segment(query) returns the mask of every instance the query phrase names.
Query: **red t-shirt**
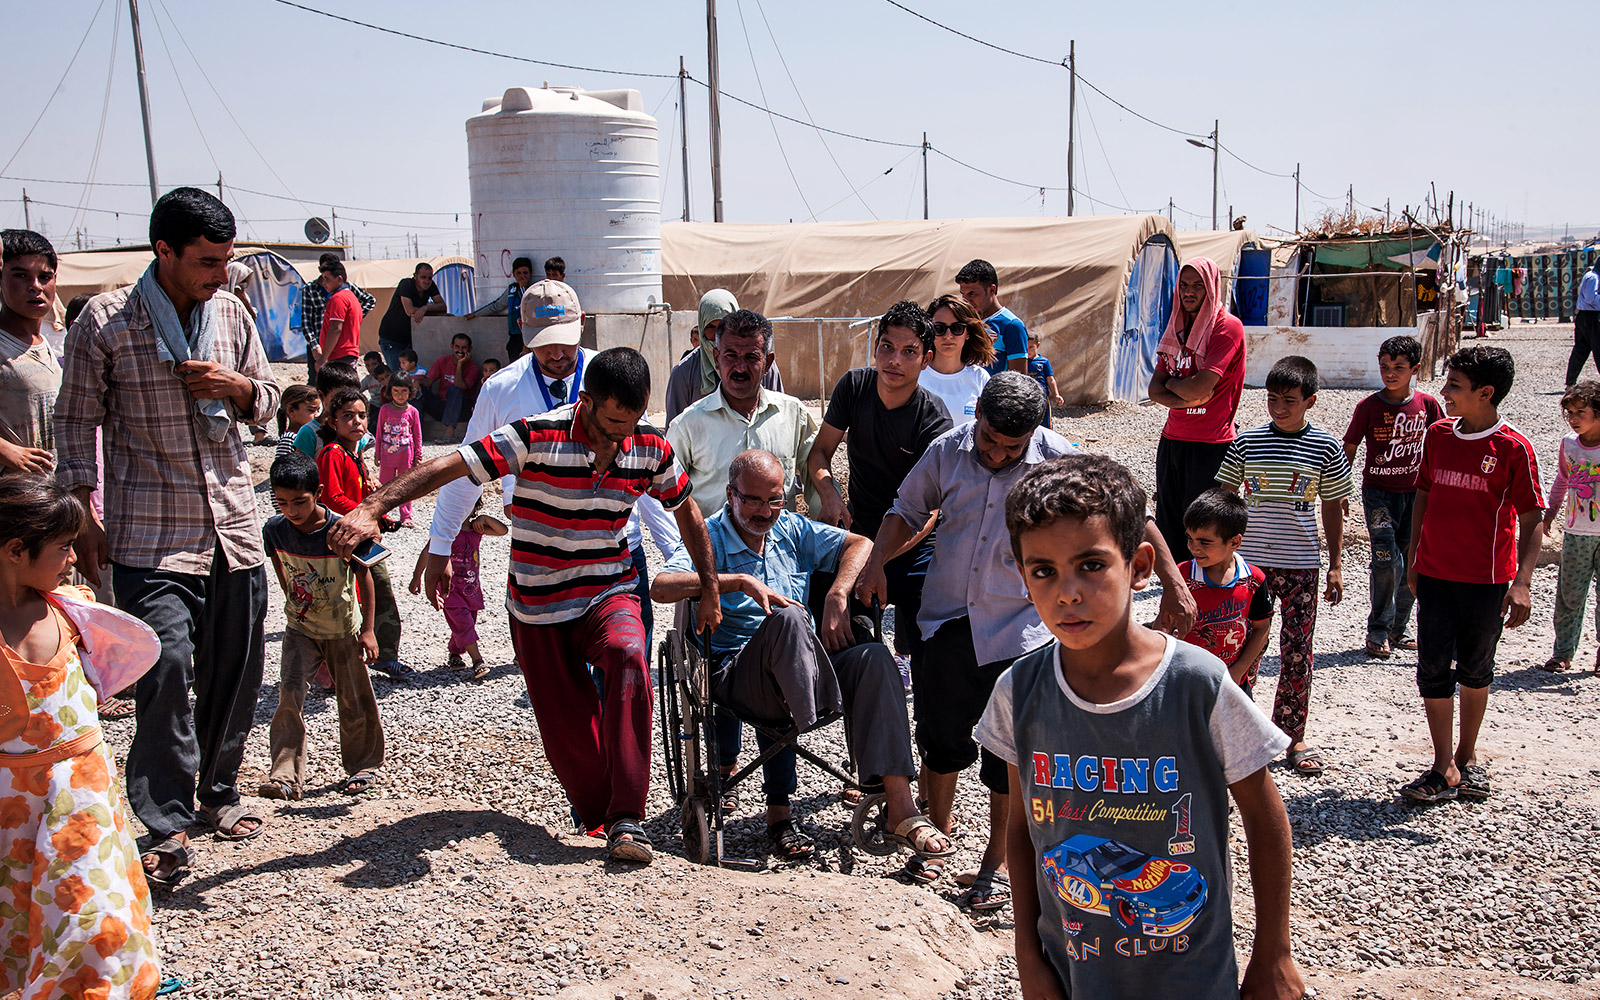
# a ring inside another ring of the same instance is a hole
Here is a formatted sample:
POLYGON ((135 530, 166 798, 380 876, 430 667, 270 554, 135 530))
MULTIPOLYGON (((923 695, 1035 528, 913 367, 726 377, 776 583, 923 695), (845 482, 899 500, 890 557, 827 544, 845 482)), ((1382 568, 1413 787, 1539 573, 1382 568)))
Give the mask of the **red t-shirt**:
POLYGON ((359 346, 360 330, 363 314, 358 300, 349 288, 341 288, 330 297, 326 303, 321 331, 321 343, 323 347, 325 362, 348 358, 354 359, 360 355, 359 346), (344 323, 336 343, 329 343, 330 324, 341 319, 344 323))
POLYGON ((1212 584, 1203 569, 1190 560, 1180 564, 1180 569, 1196 602, 1197 616, 1193 628, 1182 640, 1210 651, 1230 667, 1235 663, 1248 637, 1248 622, 1270 619, 1272 615, 1271 600, 1265 588, 1264 573, 1236 555, 1234 570, 1228 583, 1212 584))
POLYGON ((1508 583, 1516 574, 1517 515, 1544 508, 1534 447, 1522 434, 1502 420, 1486 431, 1466 436, 1456 430, 1457 419, 1447 419, 1431 425, 1426 432, 1417 489, 1429 493, 1418 545, 1417 572, 1439 579, 1471 583, 1508 583))
POLYGON ((1215 325, 1207 343, 1207 354, 1201 359, 1183 345, 1174 363, 1169 364, 1165 356, 1158 356, 1158 363, 1163 371, 1176 378, 1187 378, 1201 371, 1213 371, 1220 377, 1210 399, 1196 407, 1170 410, 1162 434, 1172 440, 1217 443, 1231 442, 1235 436, 1234 421, 1243 387, 1246 361, 1242 321, 1230 314, 1225 314, 1215 325))
POLYGON ((1417 389, 1403 404, 1394 404, 1385 399, 1381 392, 1376 392, 1358 402, 1343 438, 1345 445, 1354 446, 1365 440, 1367 446, 1362 486, 1398 493, 1415 493, 1422 454, 1423 440, 1428 427, 1445 418, 1443 407, 1435 397, 1417 389))
POLYGON ((430 389, 441 399, 446 398, 449 388, 456 386, 465 391, 469 391, 476 387, 482 378, 482 368, 476 361, 468 361, 462 368, 458 378, 457 366, 455 356, 451 353, 439 357, 428 370, 428 377, 432 382, 430 389))

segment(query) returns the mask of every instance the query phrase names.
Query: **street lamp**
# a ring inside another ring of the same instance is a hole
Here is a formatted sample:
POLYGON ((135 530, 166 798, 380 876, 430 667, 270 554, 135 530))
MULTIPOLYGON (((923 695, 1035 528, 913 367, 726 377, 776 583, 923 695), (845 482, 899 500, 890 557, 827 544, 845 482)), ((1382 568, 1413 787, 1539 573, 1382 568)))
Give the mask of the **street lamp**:
POLYGON ((1187 143, 1200 148, 1209 148, 1213 153, 1213 187, 1212 210, 1212 227, 1215 231, 1218 227, 1217 211, 1218 205, 1219 153, 1220 144, 1218 138, 1220 120, 1214 120, 1214 130, 1208 137, 1210 141, 1194 138, 1186 138, 1187 143))

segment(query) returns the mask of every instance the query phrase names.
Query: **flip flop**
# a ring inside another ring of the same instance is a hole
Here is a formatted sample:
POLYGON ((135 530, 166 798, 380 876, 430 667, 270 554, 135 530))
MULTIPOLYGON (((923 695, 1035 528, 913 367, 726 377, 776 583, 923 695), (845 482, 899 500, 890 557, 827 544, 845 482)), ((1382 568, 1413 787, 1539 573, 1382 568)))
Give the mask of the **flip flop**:
POLYGON ((886 830, 883 835, 884 839, 911 851, 925 859, 948 858, 957 852, 952 839, 941 832, 926 816, 916 815, 905 820, 891 832, 886 830), (930 840, 936 837, 942 838, 948 842, 948 846, 940 851, 928 850, 926 846, 930 840))
POLYGON ((1325 766, 1318 749, 1310 747, 1297 750, 1290 750, 1285 757, 1290 767, 1303 776, 1317 776, 1323 773, 1325 766))
POLYGON ((652 846, 638 822, 632 819, 622 819, 613 823, 606 832, 608 856, 614 860, 640 864, 649 864, 653 859, 652 846), (631 839, 621 839, 625 836, 631 839))
POLYGON ((1552 656, 1540 666, 1540 669, 1549 672, 1565 672, 1571 668, 1571 659, 1563 658, 1556 656, 1552 656))
POLYGON ((1393 653, 1387 642, 1381 643, 1375 643, 1369 640, 1365 645, 1365 653, 1369 658, 1384 659, 1388 659, 1392 657, 1393 653))
POLYGON ((233 841, 245 841, 255 838, 265 831, 265 818, 240 802, 214 809, 205 806, 198 809, 196 818, 219 839, 233 841), (232 830, 241 823, 254 821, 257 826, 242 834, 235 834, 232 830))

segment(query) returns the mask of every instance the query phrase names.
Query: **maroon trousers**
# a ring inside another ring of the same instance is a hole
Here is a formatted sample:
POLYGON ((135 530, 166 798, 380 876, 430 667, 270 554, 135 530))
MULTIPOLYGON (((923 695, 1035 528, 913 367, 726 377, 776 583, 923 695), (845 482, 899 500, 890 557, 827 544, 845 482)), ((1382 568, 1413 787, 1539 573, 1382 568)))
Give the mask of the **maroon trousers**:
POLYGON ((645 815, 650 769, 652 729, 652 692, 647 655, 649 641, 642 627, 638 597, 631 593, 611 596, 593 605, 582 616, 556 625, 530 625, 511 619, 511 638, 526 684, 547 759, 586 828, 591 829, 624 817, 639 819, 645 815), (603 691, 597 691, 586 665, 591 664, 603 672, 603 691))

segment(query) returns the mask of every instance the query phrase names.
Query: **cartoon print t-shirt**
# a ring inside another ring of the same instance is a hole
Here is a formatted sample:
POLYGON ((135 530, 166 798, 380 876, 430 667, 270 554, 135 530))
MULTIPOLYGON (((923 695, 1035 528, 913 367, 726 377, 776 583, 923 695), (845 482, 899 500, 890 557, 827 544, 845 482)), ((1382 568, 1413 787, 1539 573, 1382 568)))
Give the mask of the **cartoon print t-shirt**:
POLYGON ((984 747, 1018 767, 1031 839, 1039 862, 1034 872, 1041 906, 1038 930, 1047 955, 1072 996, 1140 998, 1168 994, 1175 982, 1186 983, 1185 997, 1237 1000, 1239 979, 1232 938, 1227 786, 1263 768, 1290 743, 1235 683, 1215 656, 1168 636, 1162 663, 1138 692, 1114 704, 1089 704, 1070 689, 1062 676, 1057 642, 1025 655, 1000 677, 975 736, 984 747))
POLYGON ((1591 448, 1584 445, 1574 432, 1562 438, 1556 476, 1548 495, 1548 509, 1558 509, 1565 500, 1564 532, 1573 534, 1600 535, 1600 498, 1597 494, 1597 488, 1600 484, 1600 446, 1591 448))
POLYGON ((327 533, 341 518, 328 510, 325 524, 315 532, 302 533, 281 514, 269 519, 263 529, 263 538, 267 552, 276 556, 284 576, 286 628, 320 640, 341 638, 358 634, 359 608, 354 570, 351 563, 335 555, 327 545, 327 533))

